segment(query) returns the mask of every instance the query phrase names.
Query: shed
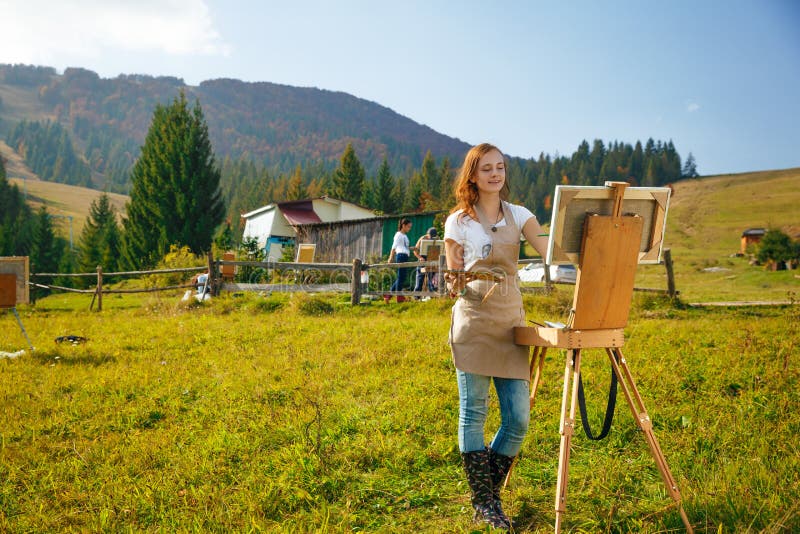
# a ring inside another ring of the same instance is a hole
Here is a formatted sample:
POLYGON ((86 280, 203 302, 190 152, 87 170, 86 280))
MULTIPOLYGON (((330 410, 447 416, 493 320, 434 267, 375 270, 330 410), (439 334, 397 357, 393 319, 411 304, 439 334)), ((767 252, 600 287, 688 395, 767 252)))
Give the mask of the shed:
POLYGON ((412 228, 408 235, 412 245, 431 227, 438 211, 374 217, 356 220, 300 224, 295 227, 300 242, 316 243, 316 261, 336 263, 348 263, 357 258, 367 262, 372 262, 389 254, 394 236, 400 219, 407 216, 412 222, 412 228))
POLYGON ((745 230, 742 234, 741 239, 741 254, 745 254, 749 246, 754 245, 760 242, 760 241, 766 233, 766 229, 762 228, 750 228, 745 230))
POLYGON ((285 246, 293 246, 297 239, 296 227, 302 225, 358 219, 374 216, 374 212, 367 208, 345 201, 324 196, 316 198, 274 203, 241 215, 245 222, 243 238, 256 238, 260 247, 264 249, 268 259, 276 261, 281 258, 285 246))

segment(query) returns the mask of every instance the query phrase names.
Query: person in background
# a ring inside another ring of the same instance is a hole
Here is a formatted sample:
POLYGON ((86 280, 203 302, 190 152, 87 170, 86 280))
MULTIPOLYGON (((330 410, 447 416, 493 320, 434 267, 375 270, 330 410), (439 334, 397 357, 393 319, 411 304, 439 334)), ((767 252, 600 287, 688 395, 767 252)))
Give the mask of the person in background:
MULTIPOLYGON (((421 255, 421 242, 424 240, 435 240, 438 236, 438 230, 434 227, 432 227, 427 230, 426 234, 419 238, 412 251, 418 260, 419 261, 427 261, 427 255, 421 255)), ((415 283, 413 291, 421 291, 426 272, 424 267, 418 266, 416 270, 415 283)), ((428 277, 427 284, 429 291, 434 291, 434 281, 432 276, 428 277)))
MULTIPOLYGON (((390 263, 403 263, 407 262, 410 254, 410 243, 407 235, 412 226, 412 222, 407 218, 403 216, 398 223, 398 230, 394 236, 393 242, 388 261, 390 263)), ((405 285, 408 268, 399 268, 397 278, 391 287, 389 291, 402 291, 405 285)), ((397 302, 404 302, 406 297, 398 295, 397 302)), ((391 299, 391 295, 385 295, 384 300, 388 303, 391 299)))
POLYGON ((521 235, 541 254, 545 253, 547 241, 535 216, 527 208, 506 202, 509 189, 504 156, 497 147, 485 142, 469 150, 455 184, 456 205, 446 220, 444 235, 448 271, 445 277, 451 296, 458 298, 453 306, 449 341, 456 370, 460 407, 458 425, 458 442, 475 512, 474 517, 499 528, 511 529, 511 522, 501 506, 500 493, 506 477, 527 433, 529 421, 529 348, 514 344, 513 327, 526 325, 517 272, 517 262, 521 235), (488 446, 484 443, 484 427, 487 416, 488 394, 491 382, 495 388, 499 403, 501 420, 499 428, 488 446))

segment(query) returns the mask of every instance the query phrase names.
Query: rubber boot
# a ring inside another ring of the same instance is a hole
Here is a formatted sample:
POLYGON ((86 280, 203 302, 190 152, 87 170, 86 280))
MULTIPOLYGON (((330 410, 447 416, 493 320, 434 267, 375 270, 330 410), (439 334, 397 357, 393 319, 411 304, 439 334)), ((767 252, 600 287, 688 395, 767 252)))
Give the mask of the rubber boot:
POLYGON ((514 457, 505 456, 498 453, 489 447, 488 450, 488 459, 490 471, 490 477, 492 485, 492 489, 493 507, 495 512, 511 526, 512 523, 503 510, 500 495, 504 485, 507 476, 514 461, 514 457))
POLYGON ((480 520, 496 528, 510 529, 510 524, 507 518, 497 513, 494 506, 488 450, 484 449, 461 454, 463 463, 471 493, 471 502, 475 511, 472 519, 476 521, 480 520))

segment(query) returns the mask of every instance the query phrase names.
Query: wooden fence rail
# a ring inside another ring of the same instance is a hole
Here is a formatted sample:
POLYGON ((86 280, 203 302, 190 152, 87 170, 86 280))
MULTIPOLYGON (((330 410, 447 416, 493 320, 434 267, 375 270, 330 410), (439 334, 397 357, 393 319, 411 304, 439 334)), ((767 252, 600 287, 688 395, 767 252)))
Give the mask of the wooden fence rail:
MULTIPOLYGON (((104 273, 100 265, 94 273, 31 273, 31 279, 50 277, 97 277, 95 289, 77 289, 31 281, 30 286, 93 295, 90 310, 98 301, 98 311, 102 311, 102 296, 106 294, 120 294, 147 293, 195 287, 194 283, 133 289, 111 289, 103 287, 103 277, 137 276, 197 272, 204 271, 209 273, 208 289, 213 296, 224 290, 231 291, 324 291, 351 292, 351 304, 358 305, 363 296, 445 297, 446 289, 441 275, 446 269, 445 257, 441 255, 437 261, 423 261, 400 263, 381 263, 369 264, 355 258, 352 263, 308 263, 288 262, 215 260, 209 252, 206 266, 182 268, 104 273), (437 277, 437 291, 389 291, 382 288, 388 282, 395 278, 391 273, 385 281, 379 280, 377 289, 369 290, 369 272, 391 271, 402 268, 410 269, 423 266, 437 277), (271 271, 296 273, 292 284, 232 283, 232 270, 222 269, 226 266, 239 267, 253 267, 271 271), (310 276, 314 271, 327 272, 334 283, 314 284, 310 276), (335 282, 340 276, 343 281, 335 282)), ((667 289, 647 288, 634 288, 635 291, 662 292, 674 298, 678 293, 675 286, 670 249, 664 249, 663 254, 667 277, 667 289)), ((522 287, 523 292, 550 292, 553 287, 548 268, 544 268, 543 287, 522 287)), ((519 264, 541 263, 541 259, 519 260, 519 264)))

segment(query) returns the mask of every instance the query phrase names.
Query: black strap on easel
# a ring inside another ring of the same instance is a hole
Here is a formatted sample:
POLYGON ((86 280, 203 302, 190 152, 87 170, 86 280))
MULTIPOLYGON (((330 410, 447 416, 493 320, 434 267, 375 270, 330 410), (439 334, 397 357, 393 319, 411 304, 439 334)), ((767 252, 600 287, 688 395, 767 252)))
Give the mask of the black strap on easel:
MULTIPOLYGON (((617 394, 617 378, 612 365, 611 374, 611 379, 606 412, 602 428, 599 435, 595 437, 592 432, 588 421, 584 391, 582 380, 582 375, 579 376, 578 385, 578 401, 582 425, 588 438, 592 440, 600 440, 604 438, 608 435, 613 419, 617 394)), ((614 356, 617 359, 616 353, 614 356)))

